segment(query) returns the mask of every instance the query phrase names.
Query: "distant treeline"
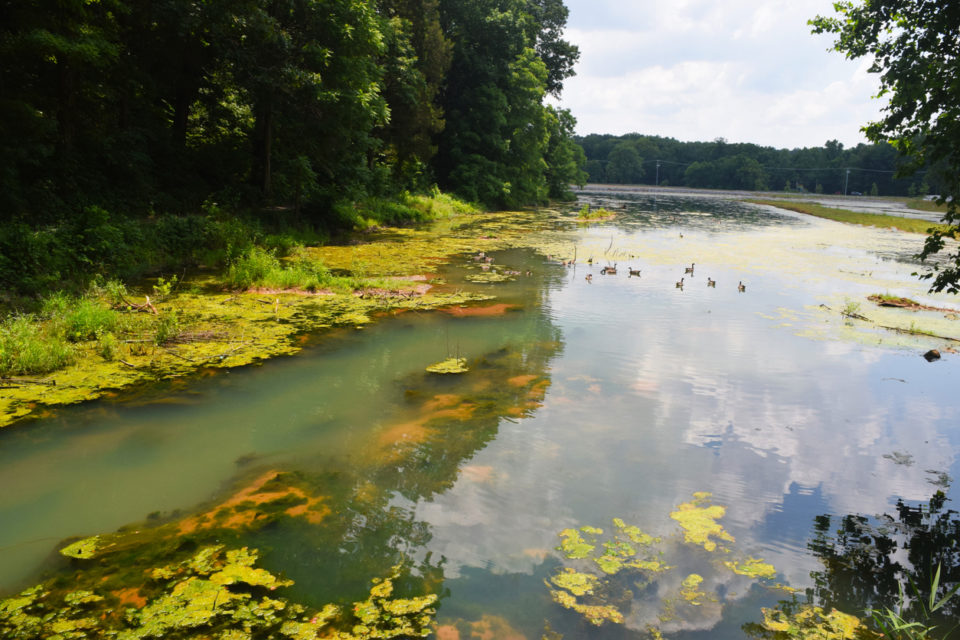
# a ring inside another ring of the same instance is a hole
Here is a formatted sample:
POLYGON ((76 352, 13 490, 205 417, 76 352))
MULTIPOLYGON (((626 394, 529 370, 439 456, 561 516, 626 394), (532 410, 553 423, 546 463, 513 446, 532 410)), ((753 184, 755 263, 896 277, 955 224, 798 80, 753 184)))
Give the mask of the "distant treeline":
POLYGON ((872 145, 861 144, 848 149, 836 140, 829 141, 822 147, 795 149, 778 149, 743 143, 731 144, 720 138, 710 142, 681 142, 671 138, 633 134, 618 136, 593 134, 575 139, 583 147, 587 160, 586 168, 590 182, 603 183, 636 184, 741 190, 786 190, 832 194, 845 192, 878 195, 915 196, 938 192, 939 186, 933 173, 919 172, 910 178, 894 178, 898 162, 898 152, 890 144, 872 145))
POLYGON ((545 104, 547 94, 559 94, 578 57, 577 48, 561 38, 568 12, 562 0, 42 0, 0 3, 0 285, 21 270, 40 269, 55 275, 109 267, 117 252, 138 250, 128 221, 205 212, 223 217, 242 212, 326 229, 350 225, 352 204, 367 198, 390 198, 438 187, 489 207, 525 206, 571 195, 568 186, 583 179, 581 150, 572 140, 575 121, 569 112, 545 104), (47 264, 53 255, 84 255, 84 263, 47 264))

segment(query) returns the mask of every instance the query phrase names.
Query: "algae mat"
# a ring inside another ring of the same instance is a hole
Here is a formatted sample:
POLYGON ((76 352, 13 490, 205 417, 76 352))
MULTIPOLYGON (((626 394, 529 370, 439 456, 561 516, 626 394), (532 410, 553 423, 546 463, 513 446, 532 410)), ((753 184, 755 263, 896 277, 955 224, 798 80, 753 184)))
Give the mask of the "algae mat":
POLYGON ((356 236, 346 245, 309 248, 309 255, 331 269, 371 283, 351 292, 256 291, 232 292, 219 289, 210 277, 184 282, 182 289, 193 292, 176 294, 155 306, 161 316, 175 317, 180 339, 157 345, 150 335, 130 336, 123 342, 120 354, 109 361, 97 353, 95 344, 81 346, 77 363, 49 375, 5 380, 0 388, 0 428, 25 418, 46 416, 55 407, 99 398, 136 385, 191 374, 204 369, 240 367, 281 355, 294 354, 303 347, 299 335, 332 327, 363 327, 379 313, 400 310, 426 310, 467 305, 492 298, 488 290, 453 288, 437 277, 437 270, 457 255, 523 247, 573 249, 565 231, 556 227, 556 212, 546 210, 472 215, 443 220, 425 229, 389 229, 356 236), (376 284, 392 278, 388 289, 376 284))

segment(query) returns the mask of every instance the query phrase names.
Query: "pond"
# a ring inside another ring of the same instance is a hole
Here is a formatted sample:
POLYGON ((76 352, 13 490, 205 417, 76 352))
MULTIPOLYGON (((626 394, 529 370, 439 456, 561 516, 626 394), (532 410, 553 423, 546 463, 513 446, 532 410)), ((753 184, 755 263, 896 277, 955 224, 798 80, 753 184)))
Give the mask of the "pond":
POLYGON ((469 255, 445 268, 448 281, 498 296, 484 311, 412 312, 387 316, 362 330, 344 329, 313 336, 303 352, 255 366, 181 379, 78 407, 0 433, 0 593, 7 595, 65 564, 55 551, 64 538, 171 524, 187 536, 215 530, 226 543, 259 548, 261 566, 296 581, 286 592, 292 599, 312 606, 363 599, 372 579, 402 563, 439 596, 437 637, 564 638, 633 638, 661 632, 671 638, 743 638, 743 624, 762 620, 761 609, 809 589, 822 601, 860 615, 864 604, 845 600, 844 579, 824 559, 843 546, 831 537, 845 516, 873 518, 943 496, 955 500, 960 444, 957 355, 946 352, 945 341, 917 334, 919 327, 941 336, 960 336, 956 300, 928 294, 911 274, 922 237, 850 226, 719 198, 583 192, 579 202, 607 206, 618 214, 611 220, 578 227, 569 212, 562 218, 578 260, 571 267, 527 249, 499 252, 493 264, 510 271, 507 281, 487 283, 469 255), (234 506, 260 504, 261 488, 283 476, 285 504, 267 515, 246 515, 234 506), (908 296, 946 311, 881 310, 865 300, 876 293, 908 296), (465 357, 470 371, 454 375, 427 374, 425 367, 449 357, 465 357), (612 612, 623 618, 597 626, 589 620, 612 612), (921 355, 932 347, 945 354, 930 364, 921 355), (593 594, 577 592, 577 578, 594 585, 593 594))

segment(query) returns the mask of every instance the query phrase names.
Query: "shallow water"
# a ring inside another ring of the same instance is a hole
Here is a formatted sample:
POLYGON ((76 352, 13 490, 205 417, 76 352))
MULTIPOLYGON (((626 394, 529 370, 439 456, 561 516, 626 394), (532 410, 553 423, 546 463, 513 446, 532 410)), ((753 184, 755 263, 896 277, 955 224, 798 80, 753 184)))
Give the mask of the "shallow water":
MULTIPOLYGON (((510 283, 460 285, 490 291, 519 308, 490 317, 457 317, 440 313, 398 315, 364 329, 327 333, 299 355, 212 376, 180 380, 131 396, 60 410, 55 417, 0 431, 0 591, 27 584, 63 537, 108 532, 159 511, 161 518, 221 498, 268 469, 294 470, 323 490, 332 515, 316 526, 280 522, 240 538, 263 551, 263 565, 297 580, 290 596, 313 604, 361 597, 370 580, 401 559, 416 562, 442 593, 439 624, 535 638, 548 626, 566 637, 638 637, 654 623, 671 637, 743 638, 740 623, 759 620, 759 610, 785 597, 724 571, 710 555, 679 544, 670 512, 702 490, 728 509, 720 522, 735 540, 736 551, 774 564, 779 581, 804 590, 822 565, 808 548, 817 516, 890 513, 897 500, 924 502, 939 488, 937 473, 960 475, 956 354, 930 364, 919 355, 943 341, 898 334, 843 318, 837 311, 856 301, 862 313, 886 324, 896 321, 863 300, 869 293, 892 293, 956 308, 952 299, 927 295, 910 274, 921 238, 823 221, 719 199, 585 196, 582 201, 617 207, 618 219, 576 229, 577 263, 572 269, 523 250, 498 254, 497 262, 523 273, 510 283), (664 551, 678 568, 622 600, 627 624, 597 628, 553 602, 544 581, 571 562, 556 550, 561 529, 591 525, 609 528, 614 517, 664 538, 664 551), (702 575, 709 602, 666 621, 661 606, 685 574, 702 575), (465 356, 472 370, 461 376, 429 376, 423 368, 452 354, 465 356), (601 266, 617 263, 618 275, 600 275, 601 266), (627 266, 643 269, 640 278, 627 276, 627 266)), ((958 337, 958 321, 928 312, 908 318, 958 337)), ((467 258, 445 274, 454 283, 476 268, 467 258)))

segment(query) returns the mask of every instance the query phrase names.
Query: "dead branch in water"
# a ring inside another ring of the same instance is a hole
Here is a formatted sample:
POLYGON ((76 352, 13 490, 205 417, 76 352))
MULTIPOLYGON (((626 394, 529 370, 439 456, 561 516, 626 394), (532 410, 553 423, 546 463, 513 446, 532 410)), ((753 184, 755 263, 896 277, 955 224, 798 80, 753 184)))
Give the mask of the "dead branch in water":
POLYGON ((12 377, 0 377, 0 383, 10 383, 16 385, 27 385, 50 386, 56 386, 56 381, 51 379, 35 380, 26 378, 12 377))

